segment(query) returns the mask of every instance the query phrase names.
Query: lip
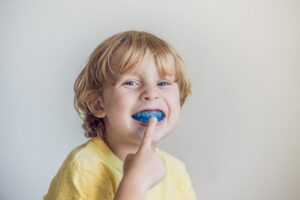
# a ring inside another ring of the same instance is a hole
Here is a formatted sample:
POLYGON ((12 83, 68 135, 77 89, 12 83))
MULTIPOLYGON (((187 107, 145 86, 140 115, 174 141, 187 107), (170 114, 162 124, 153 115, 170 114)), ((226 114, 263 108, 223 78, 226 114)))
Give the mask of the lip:
POLYGON ((167 115, 165 113, 162 109, 158 108, 145 108, 147 109, 142 109, 134 113, 132 116, 136 114, 137 113, 145 111, 157 111, 162 112, 164 117, 167 115))

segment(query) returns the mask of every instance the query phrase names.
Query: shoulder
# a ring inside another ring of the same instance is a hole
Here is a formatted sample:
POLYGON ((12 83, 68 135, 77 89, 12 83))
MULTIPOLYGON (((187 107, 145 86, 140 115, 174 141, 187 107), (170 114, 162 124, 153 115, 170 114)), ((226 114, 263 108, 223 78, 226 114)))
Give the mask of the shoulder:
POLYGON ((58 171, 56 175, 52 180, 48 193, 45 197, 45 199, 95 199, 100 198, 107 199, 111 198, 116 187, 116 177, 115 175, 105 162, 105 158, 101 155, 93 145, 90 139, 88 142, 77 147, 71 151, 67 157, 58 171))
POLYGON ((83 178, 90 177, 97 177, 102 176, 103 178, 103 174, 107 174, 109 170, 104 161, 104 160, 99 153, 92 148, 90 146, 90 141, 87 142, 77 147, 72 150, 68 155, 64 161, 58 172, 57 176, 64 177, 68 177, 69 179, 73 179, 74 177, 82 179, 83 178))
POLYGON ((168 153, 162 150, 157 149, 157 151, 164 163, 167 170, 167 179, 176 182, 189 182, 189 176, 185 165, 182 161, 168 153))
POLYGON ((115 171, 114 168, 111 163, 111 159, 109 154, 104 150, 102 149, 104 148, 101 144, 97 143, 95 143, 95 139, 90 139, 85 143, 73 149, 69 154, 65 160, 62 166, 62 167, 67 168, 69 169, 67 170, 73 170, 74 172, 78 172, 82 174, 85 173, 90 173, 94 172, 98 174, 99 175, 101 175, 101 172, 110 173, 110 171, 115 171))
POLYGON ((70 165, 83 165, 90 162, 94 164, 95 160, 101 160, 101 158, 98 153, 95 149, 91 147, 90 140, 85 143, 75 148, 70 152, 64 162, 70 165))
POLYGON ((185 165, 182 161, 170 154, 160 149, 157 149, 157 152, 160 156, 164 162, 167 168, 175 168, 177 170, 185 170, 185 165))
POLYGON ((166 152, 161 150, 157 149, 158 154, 160 155, 164 162, 167 169, 167 175, 163 181, 164 188, 168 188, 169 190, 173 192, 174 193, 169 195, 173 195, 177 196, 172 199, 187 199, 192 200, 196 199, 194 190, 192 184, 191 179, 188 173, 185 165, 182 161, 166 152))
POLYGON ((64 182, 67 184, 73 183, 74 181, 77 182, 76 185, 86 184, 91 185, 98 185, 104 183, 110 184, 112 188, 115 186, 119 178, 119 172, 114 166, 111 161, 112 160, 107 153, 103 152, 98 144, 95 144, 92 138, 85 143, 73 149, 66 158, 57 173, 54 179, 60 182, 64 182))
MULTIPOLYGON (((87 167, 92 167, 96 164, 93 162, 92 163, 93 157, 96 157, 95 152, 91 151, 87 146, 88 146, 88 142, 86 143, 76 147, 72 150, 69 153, 66 157, 61 166, 59 170, 60 173, 66 173, 64 172, 73 173, 77 173, 75 172, 79 170, 77 169, 83 169, 87 167)), ((86 170, 81 170, 84 171, 86 170)))

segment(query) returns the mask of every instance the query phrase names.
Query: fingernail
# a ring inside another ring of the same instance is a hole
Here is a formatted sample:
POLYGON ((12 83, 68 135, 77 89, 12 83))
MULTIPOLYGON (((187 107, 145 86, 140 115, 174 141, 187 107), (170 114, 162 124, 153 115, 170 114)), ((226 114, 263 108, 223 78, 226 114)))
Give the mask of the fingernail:
POLYGON ((157 121, 157 118, 155 117, 151 117, 150 121, 151 120, 153 122, 157 121))

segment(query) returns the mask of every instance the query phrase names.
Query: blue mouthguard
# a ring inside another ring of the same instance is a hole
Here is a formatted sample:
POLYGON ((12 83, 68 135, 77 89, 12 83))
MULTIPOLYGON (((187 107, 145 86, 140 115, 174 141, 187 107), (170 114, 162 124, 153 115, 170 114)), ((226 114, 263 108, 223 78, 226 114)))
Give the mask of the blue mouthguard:
POLYGON ((156 117, 158 122, 162 120, 164 117, 162 112, 158 111, 142 111, 144 112, 140 112, 133 115, 132 117, 137 120, 143 122, 149 122, 149 121, 152 116, 156 117))

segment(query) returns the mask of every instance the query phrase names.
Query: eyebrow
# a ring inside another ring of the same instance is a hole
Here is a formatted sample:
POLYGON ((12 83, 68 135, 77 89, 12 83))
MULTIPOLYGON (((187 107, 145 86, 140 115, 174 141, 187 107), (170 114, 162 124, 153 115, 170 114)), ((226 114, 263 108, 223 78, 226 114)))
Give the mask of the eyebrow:
MULTIPOLYGON (((137 73, 124 73, 122 74, 118 77, 117 78, 118 81, 124 77, 124 76, 128 77, 141 78, 141 76, 137 73)), ((166 74, 165 76, 161 76, 160 74, 159 78, 164 79, 174 80, 175 78, 175 74, 166 74)))

